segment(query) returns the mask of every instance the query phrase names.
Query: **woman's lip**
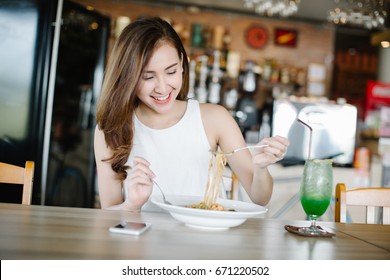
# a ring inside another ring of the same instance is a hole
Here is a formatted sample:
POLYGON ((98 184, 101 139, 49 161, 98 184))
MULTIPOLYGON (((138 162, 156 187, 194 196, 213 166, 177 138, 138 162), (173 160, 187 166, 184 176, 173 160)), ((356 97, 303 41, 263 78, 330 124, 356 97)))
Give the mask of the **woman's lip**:
POLYGON ((166 97, 166 99, 160 100, 155 97, 152 97, 156 103, 160 104, 164 104, 170 101, 171 95, 172 94, 168 94, 166 97))

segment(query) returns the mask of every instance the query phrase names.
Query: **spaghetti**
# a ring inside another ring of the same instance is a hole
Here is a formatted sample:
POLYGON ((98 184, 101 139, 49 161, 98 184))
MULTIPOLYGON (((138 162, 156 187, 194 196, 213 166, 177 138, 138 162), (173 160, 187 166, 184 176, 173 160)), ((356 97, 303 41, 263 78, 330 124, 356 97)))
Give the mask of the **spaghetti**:
POLYGON ((213 156, 211 157, 209 166, 208 171, 208 179, 207 183, 204 197, 204 201, 197 204, 190 205, 189 207, 194 208, 204 209, 211 210, 218 210, 222 211, 226 209, 221 205, 216 202, 218 196, 221 192, 222 186, 223 173, 225 169, 226 163, 226 158, 222 152, 217 151, 215 154, 215 158, 214 173, 213 170, 213 156))

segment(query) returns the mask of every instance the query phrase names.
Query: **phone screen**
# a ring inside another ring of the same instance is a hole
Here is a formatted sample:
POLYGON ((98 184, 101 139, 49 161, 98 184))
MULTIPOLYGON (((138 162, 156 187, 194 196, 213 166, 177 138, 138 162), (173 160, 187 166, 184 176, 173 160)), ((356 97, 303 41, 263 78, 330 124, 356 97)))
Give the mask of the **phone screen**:
POLYGON ((114 226, 109 229, 112 232, 128 234, 137 235, 141 234, 147 230, 151 225, 150 223, 147 223, 131 222, 124 221, 114 226))

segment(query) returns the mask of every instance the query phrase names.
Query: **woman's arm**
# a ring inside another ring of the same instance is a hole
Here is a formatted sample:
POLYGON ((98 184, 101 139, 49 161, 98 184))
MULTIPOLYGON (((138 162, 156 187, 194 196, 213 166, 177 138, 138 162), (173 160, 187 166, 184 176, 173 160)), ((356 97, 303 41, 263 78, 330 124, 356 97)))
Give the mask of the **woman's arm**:
POLYGON ((128 173, 128 195, 125 200, 122 188, 122 182, 115 178, 115 172, 112 170, 111 165, 108 161, 103 161, 106 159, 111 158, 112 153, 105 141, 104 133, 96 127, 95 131, 94 144, 95 156, 97 168, 98 182, 98 186, 101 205, 103 209, 139 211, 144 203, 147 201, 152 191, 153 185, 152 178, 155 176, 149 168, 149 163, 142 158, 135 158, 133 165, 134 165, 128 173))
MULTIPOLYGON (((270 165, 282 159, 289 143, 287 139, 283 137, 277 136, 262 140, 259 144, 267 144, 270 146, 252 151, 252 153, 248 150, 244 150, 227 157, 228 163, 232 170, 237 176, 240 182, 253 202, 262 205, 266 205, 269 201, 271 197, 273 188, 273 180, 267 168, 270 165)), ((207 104, 203 104, 201 108, 202 118, 206 132, 211 148, 215 149, 219 146, 222 150, 227 152, 246 146, 243 135, 236 122, 226 109, 221 106, 207 104)))
POLYGON ((273 180, 267 169, 268 166, 281 160, 284 156, 287 150, 289 143, 288 139, 280 136, 276 136, 272 137, 266 138, 259 142, 259 144, 265 144, 269 146, 252 151, 252 159, 254 170, 253 181, 251 187, 249 191, 249 195, 253 202, 257 203, 261 205, 266 205, 269 201, 271 197, 273 188, 273 180))

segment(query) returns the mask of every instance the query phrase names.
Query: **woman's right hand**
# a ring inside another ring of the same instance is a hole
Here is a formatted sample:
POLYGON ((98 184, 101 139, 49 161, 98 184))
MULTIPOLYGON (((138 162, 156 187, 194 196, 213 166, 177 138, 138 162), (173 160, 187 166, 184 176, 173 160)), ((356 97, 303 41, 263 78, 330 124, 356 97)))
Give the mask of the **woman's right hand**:
POLYGON ((133 166, 129 169, 128 174, 126 179, 127 183, 127 196, 124 203, 128 205, 132 209, 136 208, 140 208, 146 203, 150 196, 152 192, 153 188, 153 179, 155 175, 150 168, 150 163, 145 159, 141 157, 136 156, 133 162, 133 166))

